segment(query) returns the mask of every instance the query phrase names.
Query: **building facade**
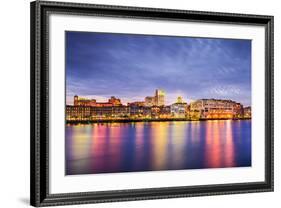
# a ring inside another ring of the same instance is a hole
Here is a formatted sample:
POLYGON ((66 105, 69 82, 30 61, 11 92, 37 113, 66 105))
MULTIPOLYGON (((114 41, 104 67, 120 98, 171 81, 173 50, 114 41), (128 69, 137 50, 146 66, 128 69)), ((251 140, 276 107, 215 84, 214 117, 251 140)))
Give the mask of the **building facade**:
POLYGON ((187 103, 183 101, 182 97, 178 97, 176 103, 173 103, 170 108, 171 113, 172 117, 177 118, 183 118, 187 117, 187 111, 188 107, 187 103))
POLYGON ((247 107, 243 108, 243 105, 232 100, 212 99, 201 99, 191 102, 189 106, 183 99, 182 97, 178 97, 176 102, 171 105, 165 105, 165 93, 161 90, 155 90, 155 96, 145 98, 145 101, 138 101, 122 105, 121 100, 113 96, 106 102, 98 102, 94 99, 88 99, 76 96, 74 96, 74 105, 66 105, 66 121, 97 121, 101 120, 140 119, 184 119, 189 120, 212 119, 238 119, 242 118, 251 119, 251 107, 247 107))
POLYGON ((251 107, 249 106, 247 107, 246 107, 242 110, 244 110, 244 118, 249 119, 250 119, 252 115, 251 111, 251 107))
POLYGON ((210 99, 201 99, 190 103, 189 111, 190 115, 191 118, 210 119, 229 119, 242 118, 243 116, 243 105, 242 105, 231 100, 210 99))
POLYGON ((156 101, 155 103, 155 97, 150 96, 146 96, 148 97, 145 97, 145 106, 150 107, 155 106, 156 101))
POLYGON ((155 94, 155 105, 158 106, 164 106, 165 104, 165 92, 162 90, 156 89, 155 94))
POLYGON ((164 106, 165 104, 165 92, 162 90, 156 89, 155 94, 154 96, 149 96, 145 97, 145 106, 149 107, 156 106, 164 106))
POLYGON ((143 101, 137 101, 135 102, 127 103, 127 106, 145 106, 145 102, 143 101))
POLYGON ((101 107, 77 106, 72 106, 68 105, 67 107, 66 105, 66 119, 71 121, 72 120, 79 120, 77 121, 90 120, 109 119, 124 118, 128 118, 130 115, 130 108, 127 106, 105 106, 101 107))
POLYGON ((67 121, 76 120, 82 121, 85 120, 91 120, 91 107, 81 106, 73 106, 67 105, 66 108, 66 119, 67 121))
POLYGON ((122 106, 121 100, 112 96, 109 100, 108 98, 108 102, 97 102, 96 99, 89 99, 81 97, 78 97, 76 94, 74 97, 74 106, 79 106, 96 107, 107 107, 118 106, 122 106))

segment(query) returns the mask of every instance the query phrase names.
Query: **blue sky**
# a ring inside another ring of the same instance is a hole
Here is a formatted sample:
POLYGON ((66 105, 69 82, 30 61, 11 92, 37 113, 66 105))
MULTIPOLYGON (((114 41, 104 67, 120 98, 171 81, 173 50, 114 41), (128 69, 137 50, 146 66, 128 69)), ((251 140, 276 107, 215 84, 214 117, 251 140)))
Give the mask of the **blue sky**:
POLYGON ((105 101, 111 96, 115 96, 121 99, 124 104, 131 101, 143 101, 145 96, 149 96, 153 95, 156 89, 163 89, 166 93, 166 104, 170 104, 174 102, 177 96, 182 96, 185 101, 189 102, 193 100, 204 98, 231 99, 241 103, 246 106, 251 104, 251 40, 243 40, 200 38, 157 36, 125 34, 95 33, 85 32, 72 32, 68 31, 66 34, 66 88, 67 104, 72 104, 74 94, 97 99, 97 101, 105 101))

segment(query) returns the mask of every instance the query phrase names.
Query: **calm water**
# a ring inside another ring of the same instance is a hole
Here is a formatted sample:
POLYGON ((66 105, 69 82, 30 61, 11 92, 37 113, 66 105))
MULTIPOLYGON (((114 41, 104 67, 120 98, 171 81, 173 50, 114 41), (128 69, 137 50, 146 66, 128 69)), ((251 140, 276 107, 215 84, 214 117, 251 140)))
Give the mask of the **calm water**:
POLYGON ((251 166, 251 121, 247 120, 241 121, 221 121, 163 122, 147 122, 125 123, 92 124, 90 125, 66 125, 66 174, 83 174, 136 171, 163 170, 214 168, 251 166))

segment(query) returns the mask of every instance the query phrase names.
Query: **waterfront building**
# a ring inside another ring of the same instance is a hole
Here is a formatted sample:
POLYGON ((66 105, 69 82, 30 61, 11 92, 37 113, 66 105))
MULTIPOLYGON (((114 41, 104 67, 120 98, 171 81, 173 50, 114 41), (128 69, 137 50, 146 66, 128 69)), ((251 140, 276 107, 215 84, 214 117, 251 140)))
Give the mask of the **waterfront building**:
POLYGON ((210 119, 225 119, 242 118, 243 116, 243 106, 239 103, 237 103, 231 100, 211 99, 201 99, 190 103, 190 109, 189 113, 191 118, 210 119))
POLYGON ((152 107, 151 108, 151 117, 153 118, 157 118, 155 119, 160 118, 160 113, 161 111, 159 106, 154 106, 152 107))
POLYGON ((159 118, 171 118, 171 106, 161 106, 160 109, 159 118))
POLYGON ((67 105, 66 108, 66 120, 90 120, 91 118, 91 107, 79 106, 73 106, 67 105))
POLYGON ((187 105, 188 107, 187 103, 183 101, 182 97, 178 97, 177 100, 177 102, 171 105, 171 108, 170 108, 172 116, 176 118, 185 118, 187 114, 187 105))
POLYGON ((243 109, 244 113, 244 118, 248 119, 251 118, 251 107, 249 106, 247 107, 246 107, 243 109))
POLYGON ((137 101, 135 102, 127 103, 127 106, 145 106, 145 102, 143 101, 137 101))
POLYGON ((69 120, 76 120, 80 121, 87 120, 93 120, 107 118, 128 118, 130 115, 130 110, 128 106, 107 106, 99 107, 79 106, 72 106, 68 105, 67 107, 66 105, 66 119, 69 120))
POLYGON ((80 97, 79 98, 76 94, 74 97, 74 106, 80 106, 97 107, 107 107, 118 106, 122 106, 121 100, 112 96, 109 100, 108 98, 108 102, 97 102, 96 99, 91 99, 80 97))
POLYGON ((91 117, 94 118, 128 118, 130 114, 129 107, 127 106, 114 106, 108 107, 110 106, 105 106, 103 107, 91 107, 91 117))
POLYGON ((178 97, 175 103, 169 106, 165 106, 165 93, 161 90, 155 90, 155 96, 145 98, 145 101, 138 101, 122 105, 121 100, 113 96, 106 102, 98 102, 94 99, 90 99, 74 96, 74 105, 66 105, 66 121, 96 121, 100 120, 137 119, 171 119, 175 118, 195 120, 206 119, 237 119, 244 118, 248 119, 251 118, 251 107, 245 107, 241 104, 231 100, 213 99, 201 99, 191 102, 189 106, 183 99, 182 97, 178 97))
POLYGON ((91 99, 80 97, 79 98, 76 94, 74 97, 74 106, 92 106, 96 104, 96 100, 95 99, 91 99))
POLYGON ((129 106, 130 116, 132 118, 151 118, 151 107, 141 106, 135 105, 131 105, 129 106))
POLYGON ((145 97, 145 106, 150 107, 154 106, 156 102, 155 101, 155 97, 150 96, 146 96, 148 97, 145 97))
POLYGON ((235 103, 234 106, 234 115, 235 113, 234 118, 243 118, 244 116, 244 108, 242 104, 240 103, 235 103))

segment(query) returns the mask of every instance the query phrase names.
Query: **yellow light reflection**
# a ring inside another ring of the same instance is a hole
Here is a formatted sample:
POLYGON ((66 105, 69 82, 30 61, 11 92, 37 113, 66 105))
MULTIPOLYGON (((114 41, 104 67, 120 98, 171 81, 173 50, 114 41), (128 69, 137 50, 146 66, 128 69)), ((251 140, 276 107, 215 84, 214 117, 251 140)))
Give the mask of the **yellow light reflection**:
POLYGON ((71 167, 75 170, 83 170, 89 166, 89 162, 88 157, 89 156, 91 151, 90 148, 91 138, 89 132, 90 131, 91 131, 89 126, 83 126, 81 129, 81 126, 73 126, 72 130, 73 130, 71 149, 71 156, 73 167, 71 167))
POLYGON ((235 158, 234 146, 233 142, 232 129, 232 120, 231 122, 230 120, 226 122, 226 134, 225 149, 224 151, 226 155, 225 156, 225 165, 229 167, 234 166, 235 164, 234 158, 235 158))
POLYGON ((137 122, 135 126, 135 154, 134 163, 134 167, 138 168, 144 161, 143 162, 144 154, 144 135, 145 123, 141 122, 137 122))
POLYGON ((168 137, 168 126, 167 122, 153 122, 152 124, 151 122, 152 128, 151 132, 152 146, 152 163, 153 169, 158 170, 165 169, 167 160, 166 157, 168 155, 166 155, 168 140, 167 135, 168 137))
POLYGON ((186 146, 185 145, 186 135, 188 124, 187 126, 186 122, 173 122, 171 128, 170 136, 169 140, 170 139, 172 143, 172 151, 170 155, 171 156, 173 156, 174 157, 170 159, 172 159, 173 167, 180 167, 184 164, 185 160, 185 150, 186 146))

